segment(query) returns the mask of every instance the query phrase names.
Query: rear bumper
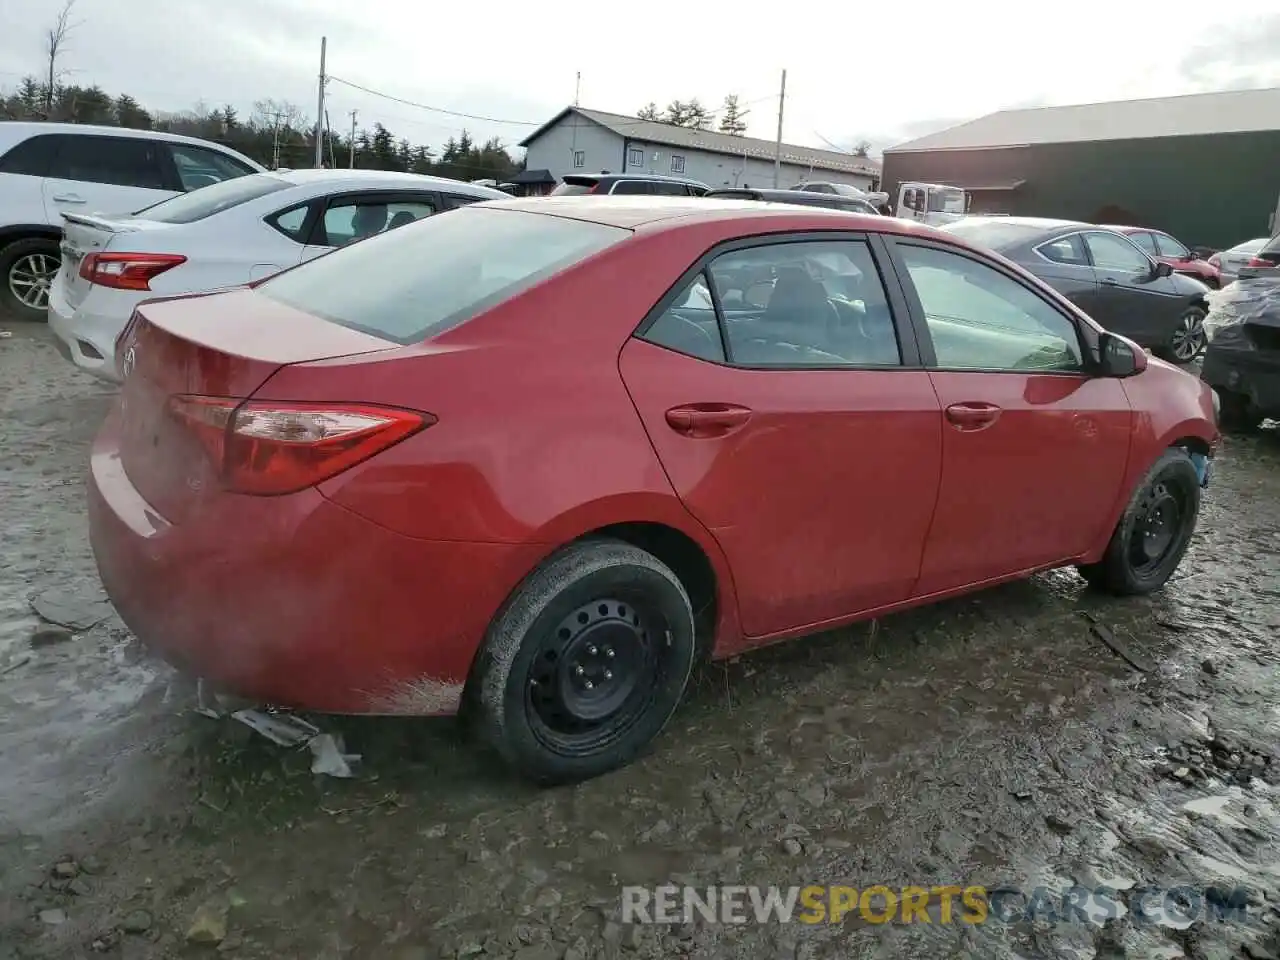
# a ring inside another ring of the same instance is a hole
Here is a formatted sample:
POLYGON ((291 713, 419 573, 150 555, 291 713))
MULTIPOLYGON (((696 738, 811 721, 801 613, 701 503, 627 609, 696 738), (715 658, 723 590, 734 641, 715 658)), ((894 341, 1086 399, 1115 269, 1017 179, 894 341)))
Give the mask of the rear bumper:
POLYGON ((471 663, 495 610, 537 559, 537 546, 427 541, 404 537, 367 521, 310 490, 290 497, 260 498, 218 494, 179 527, 158 516, 133 487, 116 453, 114 413, 93 447, 88 493, 91 543, 105 589, 125 623, 146 646, 183 671, 239 695, 282 707, 339 713, 442 715, 456 712, 471 663))
POLYGON ((50 327, 58 338, 60 352, 77 367, 102 379, 115 383, 121 381, 115 362, 115 344, 136 306, 145 297, 128 291, 93 290, 76 309, 68 303, 59 283, 55 282, 50 292, 48 319, 50 327))
POLYGON ((1249 349, 1239 349, 1221 345, 1215 341, 1210 344, 1204 356, 1201 379, 1218 391, 1247 397, 1263 416, 1274 416, 1280 413, 1280 352, 1249 349))

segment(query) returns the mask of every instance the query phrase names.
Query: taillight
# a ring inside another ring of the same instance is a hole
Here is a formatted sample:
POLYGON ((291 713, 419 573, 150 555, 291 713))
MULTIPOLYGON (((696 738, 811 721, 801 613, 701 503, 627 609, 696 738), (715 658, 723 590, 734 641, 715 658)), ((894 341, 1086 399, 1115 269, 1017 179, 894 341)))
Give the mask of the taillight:
POLYGON ((170 398, 170 411, 199 438, 229 491, 250 495, 271 496, 296 492, 318 484, 350 468, 437 421, 431 414, 357 404, 296 403, 185 395, 170 398))
POLYGON ((1265 268, 1276 266, 1274 263, 1262 257, 1256 256, 1252 256, 1245 264, 1246 267, 1265 268))
POLYGON ((175 254, 121 253, 91 253, 85 256, 79 270, 80 277, 93 284, 119 289, 139 291, 150 291, 149 283, 156 276, 185 262, 187 257, 175 254))

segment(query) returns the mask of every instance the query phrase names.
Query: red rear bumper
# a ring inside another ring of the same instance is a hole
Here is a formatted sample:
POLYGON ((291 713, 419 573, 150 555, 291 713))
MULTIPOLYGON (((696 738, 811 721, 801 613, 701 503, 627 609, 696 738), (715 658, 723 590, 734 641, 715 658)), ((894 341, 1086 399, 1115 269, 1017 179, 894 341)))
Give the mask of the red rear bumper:
POLYGON ((425 541, 403 537, 331 503, 314 490, 286 497, 216 496, 181 526, 171 525, 150 508, 130 482, 117 455, 112 416, 94 446, 89 483, 90 538, 104 587, 124 621, 142 642, 178 668, 248 698, 285 707, 340 713, 436 715, 456 712, 470 665, 494 611, 538 558, 541 548, 527 545, 425 541))

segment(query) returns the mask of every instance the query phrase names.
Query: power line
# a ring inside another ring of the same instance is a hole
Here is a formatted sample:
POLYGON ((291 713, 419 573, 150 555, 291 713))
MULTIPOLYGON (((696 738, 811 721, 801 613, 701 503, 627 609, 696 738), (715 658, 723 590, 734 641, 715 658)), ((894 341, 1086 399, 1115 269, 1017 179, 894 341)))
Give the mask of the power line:
POLYGON ((330 74, 329 79, 365 93, 417 108, 460 118, 492 123, 539 127, 546 121, 528 121, 503 119, 454 111, 417 102, 398 97, 353 83, 337 76, 330 74))

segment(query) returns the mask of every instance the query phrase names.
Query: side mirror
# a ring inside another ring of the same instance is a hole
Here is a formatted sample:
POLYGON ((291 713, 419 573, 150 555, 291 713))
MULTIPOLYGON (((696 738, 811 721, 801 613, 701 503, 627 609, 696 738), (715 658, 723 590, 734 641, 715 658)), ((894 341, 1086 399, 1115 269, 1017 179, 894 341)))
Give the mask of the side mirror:
POLYGON ((1156 279, 1169 277, 1174 273, 1172 266, 1168 263, 1156 261, 1153 275, 1156 279))
POLYGON ((1099 353, 1100 371, 1103 376, 1117 378, 1130 377, 1145 370, 1147 366, 1147 355, 1140 346, 1126 338, 1105 331, 1099 338, 1099 353))
POLYGON ((1192 250, 1189 254, 1189 260, 1198 260, 1202 259, 1202 258, 1199 252, 1192 250))

